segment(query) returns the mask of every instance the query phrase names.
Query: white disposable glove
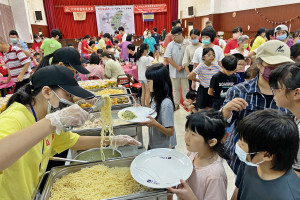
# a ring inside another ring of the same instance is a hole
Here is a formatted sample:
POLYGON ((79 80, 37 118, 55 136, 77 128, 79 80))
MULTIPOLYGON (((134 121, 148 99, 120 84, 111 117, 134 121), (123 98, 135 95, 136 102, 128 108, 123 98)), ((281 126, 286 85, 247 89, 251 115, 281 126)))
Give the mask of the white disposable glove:
POLYGON ((113 148, 116 148, 120 146, 129 145, 141 146, 141 143, 133 138, 127 135, 118 135, 116 136, 112 136, 111 138, 111 142, 110 146, 113 148))
POLYGON ((71 106, 55 112, 53 113, 47 114, 45 118, 51 121, 51 125, 56 127, 56 133, 59 135, 62 130, 66 127, 79 127, 83 125, 88 119, 90 114, 78 106, 77 104, 75 104, 71 106))

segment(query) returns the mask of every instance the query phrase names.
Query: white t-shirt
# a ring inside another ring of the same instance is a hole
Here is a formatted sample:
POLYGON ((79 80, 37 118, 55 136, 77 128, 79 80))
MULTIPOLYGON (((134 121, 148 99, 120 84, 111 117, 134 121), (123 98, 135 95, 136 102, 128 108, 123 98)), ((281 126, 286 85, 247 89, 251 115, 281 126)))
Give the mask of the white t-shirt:
POLYGON ((223 49, 225 47, 227 43, 226 44, 225 40, 221 39, 219 39, 219 44, 223 49))
MULTIPOLYGON (((238 54, 236 53, 240 54, 240 52, 235 48, 236 49, 231 49, 230 52, 231 56, 233 54, 238 54)), ((246 49, 244 49, 243 55, 244 57, 248 57, 249 55, 249 51, 246 49)))
POLYGON ((142 56, 136 63, 138 67, 138 77, 139 81, 145 81, 147 80, 145 75, 146 69, 147 66, 151 66, 151 62, 155 60, 152 57, 148 56, 142 56))
POLYGON ((112 49, 111 47, 110 52, 114 52, 115 51, 114 57, 119 59, 119 54, 120 54, 118 50, 114 51, 116 50, 113 48, 112 49))
POLYGON ((125 33, 122 38, 122 42, 125 42, 127 37, 127 34, 125 33))
MULTIPOLYGON (((215 46, 214 44, 213 49, 215 53, 215 60, 211 63, 214 65, 218 65, 218 61, 219 62, 224 58, 224 54, 222 49, 220 49, 222 48, 216 45, 215 46)), ((196 49, 192 62, 194 63, 198 63, 199 64, 204 63, 203 58, 202 60, 203 55, 202 57, 203 51, 203 47, 200 47, 196 49)))

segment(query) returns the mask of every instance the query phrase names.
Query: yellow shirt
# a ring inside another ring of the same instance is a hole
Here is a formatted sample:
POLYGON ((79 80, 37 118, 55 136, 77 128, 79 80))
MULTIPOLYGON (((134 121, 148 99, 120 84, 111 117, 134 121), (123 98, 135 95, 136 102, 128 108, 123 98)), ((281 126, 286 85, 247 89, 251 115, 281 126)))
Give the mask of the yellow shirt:
POLYGON ((259 36, 257 36, 252 45, 251 50, 252 51, 258 48, 259 46, 265 42, 265 39, 263 37, 259 36))
MULTIPOLYGON (((46 137, 27 152, 24 155, 8 168, 4 170, 0 173, 0 200, 31 200, 40 178, 45 171, 49 160, 49 157, 54 155, 55 153, 59 153, 73 146, 77 141, 80 135, 70 132, 63 132, 59 135, 53 133, 46 137)), ((0 115, 0 139, 1 139, 13 133, 21 130, 34 124, 35 120, 33 114, 23 105, 18 103, 14 103, 0 115)))
POLYGON ((99 49, 103 49, 103 51, 106 47, 106 45, 104 39, 100 39, 97 47, 99 49))

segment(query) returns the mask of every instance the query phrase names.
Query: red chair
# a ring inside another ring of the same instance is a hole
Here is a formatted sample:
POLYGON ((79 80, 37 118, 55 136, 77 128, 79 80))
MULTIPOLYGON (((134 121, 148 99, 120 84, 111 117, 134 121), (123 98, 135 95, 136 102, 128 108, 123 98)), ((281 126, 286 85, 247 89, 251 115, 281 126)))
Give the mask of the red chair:
POLYGON ((130 88, 132 92, 133 91, 135 90, 138 92, 134 92, 134 93, 137 98, 141 95, 139 95, 141 92, 141 84, 139 83, 135 83, 131 84, 131 75, 127 74, 122 74, 124 75, 119 75, 117 78, 117 84, 120 85, 121 85, 126 88, 130 88))

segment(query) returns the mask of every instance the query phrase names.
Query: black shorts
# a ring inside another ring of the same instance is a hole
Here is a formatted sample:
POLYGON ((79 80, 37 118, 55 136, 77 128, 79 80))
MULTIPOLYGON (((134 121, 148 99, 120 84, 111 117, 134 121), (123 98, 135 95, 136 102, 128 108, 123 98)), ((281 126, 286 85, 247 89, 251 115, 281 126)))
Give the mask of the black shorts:
POLYGON ((212 105, 212 99, 213 97, 209 95, 208 94, 208 88, 205 88, 201 85, 200 85, 197 91, 196 104, 196 108, 199 109, 203 109, 207 107, 211 107, 212 105))
POLYGON ((224 98, 218 99, 213 98, 212 107, 212 108, 216 110, 220 110, 220 108, 221 108, 223 104, 225 99, 224 98))

